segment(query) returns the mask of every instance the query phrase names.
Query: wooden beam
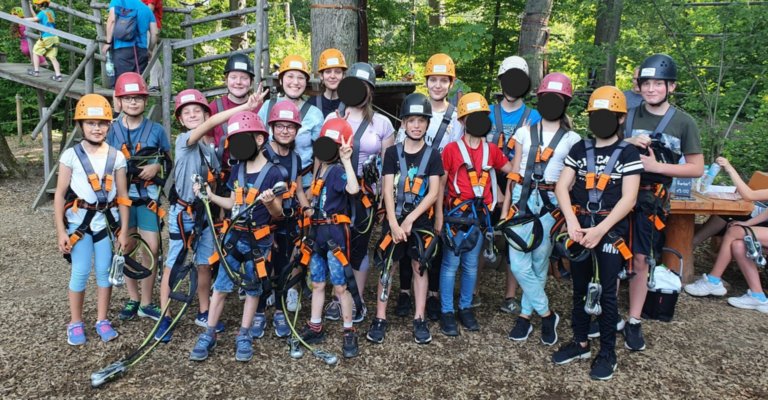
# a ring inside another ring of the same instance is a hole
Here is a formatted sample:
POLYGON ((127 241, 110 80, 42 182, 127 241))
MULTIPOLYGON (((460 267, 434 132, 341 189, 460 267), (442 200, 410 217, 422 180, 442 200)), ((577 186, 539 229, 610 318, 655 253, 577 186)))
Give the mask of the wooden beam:
POLYGON ((250 31, 257 28, 257 24, 250 24, 239 27, 213 33, 205 36, 189 39, 174 41, 171 45, 173 50, 187 47, 202 43, 225 38, 250 31))
POLYGON ((95 40, 90 39, 86 39, 55 28, 51 28, 35 22, 25 20, 4 12, 0 11, 0 19, 1 19, 43 32, 50 33, 64 39, 81 44, 86 46, 95 40))
POLYGON ((56 3, 51 2, 50 7, 55 10, 80 18, 84 19, 94 24, 98 24, 102 22, 94 16, 56 3))
MULTIPOLYGON (((233 11, 212 15, 197 19, 182 22, 180 25, 181 28, 186 28, 205 23, 212 22, 233 17, 237 17, 242 15, 246 15, 254 12, 258 13, 259 7, 255 6, 256 7, 249 7, 239 10, 233 11)), ((268 8, 265 5, 264 9, 268 8)))
POLYGON ((161 42, 163 61, 162 87, 161 93, 162 95, 162 118, 166 136, 167 136, 169 143, 172 143, 171 138, 171 114, 170 110, 172 86, 172 68, 173 64, 172 55, 172 42, 168 39, 163 39, 161 42))
MULTIPOLYGON (((78 54, 83 55, 87 54, 85 50, 76 46, 71 45, 67 43, 60 42, 58 46, 63 49, 78 54)), ((39 39, 40 35, 36 33, 30 32, 24 33, 28 38, 35 39, 39 39)), ((94 54, 94 56, 97 60, 102 61, 106 60, 105 56, 98 54, 94 54)))
MULTIPOLYGON (((194 64, 189 64, 183 66, 187 67, 186 69, 186 75, 187 87, 194 87, 195 81, 195 73, 194 64)), ((184 39, 192 39, 194 36, 192 26, 186 26, 182 25, 184 28, 184 39)), ((194 58, 194 46, 190 46, 185 48, 185 56, 186 60, 190 60, 194 58)), ((191 21, 191 15, 184 15, 184 23, 191 21)))
MULTIPOLYGON (((192 9, 174 7, 163 7, 163 11, 166 13, 192 14, 192 9)), ((90 5, 91 8, 100 10, 105 9, 109 9, 109 4, 105 3, 91 2, 90 5)))
MULTIPOLYGON (((237 54, 247 54, 254 51, 255 47, 253 48, 228 52, 226 53, 214 54, 193 59, 185 61, 178 64, 183 67, 188 67, 216 60, 228 58, 232 55, 237 54)), ((189 47, 186 49, 190 49, 193 47, 189 47)))

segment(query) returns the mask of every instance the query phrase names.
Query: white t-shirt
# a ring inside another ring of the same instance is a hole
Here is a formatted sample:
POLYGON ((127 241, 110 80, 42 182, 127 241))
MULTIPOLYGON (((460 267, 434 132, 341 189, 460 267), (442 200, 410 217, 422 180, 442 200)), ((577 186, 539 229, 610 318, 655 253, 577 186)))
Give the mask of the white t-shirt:
MULTIPOLYGON (((454 108, 454 110, 451 121, 446 128, 446 130, 440 144, 437 148, 440 153, 447 144, 460 139, 463 134, 463 127, 457 118, 457 114, 454 108)), ((433 111, 431 119, 425 137, 425 143, 428 145, 433 146, 433 141, 442 122, 442 120, 446 110, 440 112, 433 111)), ((406 137, 404 127, 402 124, 396 135, 396 143, 400 143, 404 141, 406 137)))
MULTIPOLYGON (((68 167, 72 170, 72 175, 70 183, 70 187, 78 197, 89 203, 97 203, 97 197, 92 188, 87 178, 87 175, 73 148, 69 148, 63 152, 60 158, 60 163, 68 167)), ((107 160, 108 151, 105 150, 109 147, 104 147, 104 150, 100 150, 98 154, 90 154, 86 153, 95 172, 99 177, 99 181, 103 178, 107 160)), ((71 208, 66 211, 65 216, 69 224, 80 225, 83 221, 87 210, 82 209, 78 209, 76 213, 71 208)), ((107 222, 105 217, 102 213, 97 213, 92 220, 90 226, 92 232, 97 232, 107 228, 107 222)), ((115 171, 126 168, 126 160, 122 153, 118 150, 116 155, 115 164, 115 171)), ((108 194, 108 200, 111 201, 117 196, 116 179, 113 179, 112 187, 108 194)), ((110 210, 117 221, 120 218, 116 206, 110 210)))
MULTIPOLYGON (((572 146, 582 139, 578 134, 573 131, 568 131, 558 144, 544 171, 544 178, 545 182, 552 183, 557 182, 564 167, 564 162, 572 146)), ((531 135, 529 126, 523 126, 516 131, 514 137, 516 141, 522 145, 521 161, 520 166, 520 175, 524 177, 527 165, 527 160, 529 155, 531 143, 531 135)), ((556 131, 548 131, 544 130, 542 134, 542 142, 540 144, 542 151, 547 147, 556 134, 556 131)))

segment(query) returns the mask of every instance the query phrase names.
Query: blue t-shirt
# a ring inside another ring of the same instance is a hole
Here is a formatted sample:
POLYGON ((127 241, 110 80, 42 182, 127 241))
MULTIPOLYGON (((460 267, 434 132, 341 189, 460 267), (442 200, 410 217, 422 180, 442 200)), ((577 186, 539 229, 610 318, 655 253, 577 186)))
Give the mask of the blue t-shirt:
MULTIPOLYGON (((244 168, 247 163, 243 162, 233 166, 227 186, 233 193, 239 187, 243 187, 245 192, 254 186, 259 175, 267 166, 272 165, 259 188, 259 193, 272 188, 278 182, 283 180, 279 169, 274 166, 270 163, 266 164, 261 170, 254 173, 246 173, 245 178, 246 182, 244 185, 238 181, 239 172, 240 168, 244 168)), ((259 226, 268 224, 272 218, 265 206, 256 206, 251 209, 250 214, 246 219, 248 221, 253 221, 259 226)))
MULTIPOLYGON (((348 194, 346 190, 347 178, 345 170, 341 164, 334 164, 327 166, 332 169, 328 173, 322 189, 316 204, 321 209, 329 216, 336 214, 347 214, 348 194)), ((325 171, 318 173, 322 177, 325 173, 325 171)))
MULTIPOLYGON (((162 152, 170 152, 170 144, 164 130, 163 126, 144 117, 139 127, 132 129, 128 129, 122 117, 114 121, 107 135, 107 143, 120 151, 125 143, 132 156, 136 153, 136 145, 141 142, 140 148, 156 147, 162 152), (142 135, 147 124, 152 124, 147 136, 146 141, 141 141, 142 135), (117 124, 121 128, 115 128, 117 124)), ((156 200, 159 198, 160 188, 155 184, 146 187, 149 197, 156 200)), ((129 197, 138 199, 139 195, 136 185, 129 185, 129 197)))
MULTIPOLYGON (((40 24, 51 28, 55 28, 55 22, 56 18, 53 9, 47 8, 40 11, 36 16, 38 19, 40 24)), ((46 32, 41 32, 41 38, 44 38, 56 36, 56 35, 46 32)))
MULTIPOLYGON (((116 49, 132 47, 135 45, 145 49, 148 47, 148 34, 150 27, 150 23, 157 22, 153 13, 141 0, 110 0, 109 9, 111 10, 118 6, 127 9, 136 10, 137 14, 136 18, 139 37, 138 35, 136 42, 126 42, 113 38, 113 47, 116 49)), ((115 8, 115 12, 117 15, 117 11, 115 8)))
MULTIPOLYGON (((511 112, 507 112, 502 107, 501 112, 504 135, 504 145, 505 147, 512 136, 513 136, 518 123, 522 117, 525 111, 529 107, 523 104, 523 106, 516 110, 511 112)), ((495 108, 499 106, 498 104, 491 104, 489 117, 491 121, 492 125, 491 129, 487 136, 486 136, 488 143, 494 143, 493 139, 497 131, 494 112, 495 108)), ((538 123, 541 119, 541 117, 537 110, 530 108, 530 112, 524 125, 532 125, 538 123)), ((513 158, 514 152, 513 150, 509 152, 509 160, 513 158)))

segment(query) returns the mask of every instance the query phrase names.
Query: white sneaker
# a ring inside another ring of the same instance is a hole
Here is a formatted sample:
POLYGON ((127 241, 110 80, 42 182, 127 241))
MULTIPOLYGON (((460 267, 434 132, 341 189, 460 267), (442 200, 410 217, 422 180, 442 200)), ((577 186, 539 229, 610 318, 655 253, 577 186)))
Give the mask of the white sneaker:
POLYGON ((287 293, 286 300, 287 304, 286 305, 287 310, 291 312, 295 312, 297 310, 298 306, 298 298, 299 298, 297 289, 291 288, 290 288, 287 293))
POLYGON ((622 318, 620 318, 620 319, 617 323, 616 328, 617 332, 621 332, 624 329, 626 322, 627 321, 622 318))
POLYGON ((727 301, 731 305, 737 308, 746 309, 756 309, 759 311, 768 313, 768 300, 761 301, 756 298, 752 296, 751 290, 748 290, 747 293, 739 297, 729 297, 727 301))
POLYGON ((684 286, 685 292, 692 296, 698 297, 709 296, 724 296, 727 292, 722 280, 718 284, 714 284, 709 281, 707 274, 703 274, 701 278, 692 283, 684 286))

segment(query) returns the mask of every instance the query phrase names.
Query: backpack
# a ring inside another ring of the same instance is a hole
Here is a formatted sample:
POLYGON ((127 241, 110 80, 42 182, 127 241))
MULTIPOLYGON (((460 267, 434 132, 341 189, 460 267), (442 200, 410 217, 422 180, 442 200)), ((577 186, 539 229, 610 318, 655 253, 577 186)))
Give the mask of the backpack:
POLYGON ((113 39, 115 39, 126 42, 132 42, 138 39, 139 35, 138 28, 138 10, 124 7, 124 3, 122 1, 120 6, 115 6, 115 13, 116 19, 113 31, 113 39))

